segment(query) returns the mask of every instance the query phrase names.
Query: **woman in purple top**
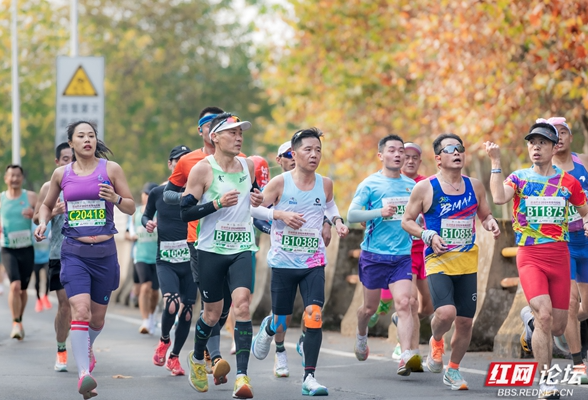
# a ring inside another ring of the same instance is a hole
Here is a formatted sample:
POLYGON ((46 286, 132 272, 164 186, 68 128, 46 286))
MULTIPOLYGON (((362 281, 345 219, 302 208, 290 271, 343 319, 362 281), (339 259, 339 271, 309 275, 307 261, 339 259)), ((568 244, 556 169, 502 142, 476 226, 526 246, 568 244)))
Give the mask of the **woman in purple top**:
POLYGON ((135 212, 135 204, 122 169, 117 163, 107 160, 107 155, 111 152, 102 141, 98 140, 96 130, 90 122, 78 121, 68 127, 68 142, 73 151, 73 163, 57 168, 52 175, 49 190, 39 211, 39 225, 35 231, 35 239, 39 241, 45 239, 46 221, 50 219, 52 210, 62 190, 66 209, 62 232, 65 237, 62 246, 60 279, 64 287, 72 309, 72 317, 70 338, 79 376, 78 391, 86 399, 96 396, 96 382, 90 374, 95 364, 92 348, 93 342, 102 329, 111 292, 117 288, 119 283, 119 268, 116 248, 113 236, 116 232, 113 219, 113 209, 115 205, 124 213, 131 215, 135 212))

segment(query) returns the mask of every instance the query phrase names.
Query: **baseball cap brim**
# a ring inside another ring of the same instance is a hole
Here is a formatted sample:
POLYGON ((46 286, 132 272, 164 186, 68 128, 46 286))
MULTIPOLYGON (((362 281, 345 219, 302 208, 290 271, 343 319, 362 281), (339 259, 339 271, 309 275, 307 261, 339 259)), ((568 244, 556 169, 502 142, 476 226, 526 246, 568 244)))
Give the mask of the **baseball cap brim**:
POLYGON ((542 136, 546 138, 556 144, 559 142, 559 138, 556 132, 555 128, 551 129, 549 127, 539 126, 534 126, 529 133, 525 136, 524 140, 528 140, 533 136, 537 135, 542 136))
POLYGON ((215 132, 210 132, 212 133, 216 133, 232 129, 232 128, 241 127, 243 131, 246 130, 250 129, 253 125, 248 121, 239 121, 241 122, 236 122, 228 124, 224 124, 218 128, 215 132))
POLYGON ((416 143, 412 143, 408 142, 410 143, 405 143, 404 148, 407 149, 412 149, 416 150, 419 154, 422 154, 422 150, 419 145, 415 144, 416 143))

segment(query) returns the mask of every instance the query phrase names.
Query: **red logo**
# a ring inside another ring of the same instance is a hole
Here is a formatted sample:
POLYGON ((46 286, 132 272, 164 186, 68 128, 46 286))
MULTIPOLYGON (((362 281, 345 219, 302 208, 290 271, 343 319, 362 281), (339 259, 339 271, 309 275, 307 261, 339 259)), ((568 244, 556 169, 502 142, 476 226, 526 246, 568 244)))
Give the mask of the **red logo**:
POLYGON ((485 386, 531 386, 537 369, 537 362, 492 362, 489 367, 487 376, 485 386))

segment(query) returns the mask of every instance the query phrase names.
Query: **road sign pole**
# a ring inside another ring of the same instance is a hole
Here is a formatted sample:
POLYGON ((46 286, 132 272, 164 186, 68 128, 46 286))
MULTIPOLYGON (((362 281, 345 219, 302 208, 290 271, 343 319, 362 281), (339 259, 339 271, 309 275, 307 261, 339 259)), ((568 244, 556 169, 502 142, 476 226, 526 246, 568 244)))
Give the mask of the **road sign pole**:
POLYGON ((70 15, 70 27, 71 31, 70 36, 70 57, 78 57, 78 7, 77 0, 71 0, 70 15))
POLYGON ((12 14, 11 28, 12 60, 12 140, 12 163, 15 164, 20 165, 21 160, 20 153, 20 102, 19 93, 18 70, 17 24, 17 0, 12 0, 11 8, 12 14))

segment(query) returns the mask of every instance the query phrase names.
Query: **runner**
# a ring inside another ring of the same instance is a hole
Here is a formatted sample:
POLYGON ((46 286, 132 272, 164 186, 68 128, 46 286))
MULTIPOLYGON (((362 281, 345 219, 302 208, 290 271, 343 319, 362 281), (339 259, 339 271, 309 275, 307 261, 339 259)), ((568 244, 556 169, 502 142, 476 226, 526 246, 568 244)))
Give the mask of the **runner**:
POLYGON ((136 208, 136 212, 133 216, 133 225, 137 240, 134 247, 134 266, 138 276, 140 284, 139 299, 139 308, 143 320, 138 333, 145 334, 153 334, 154 332, 156 323, 154 314, 159 298, 159 281, 157 276, 156 265, 158 238, 158 233, 153 231, 148 232, 141 222, 148 198, 150 192, 159 185, 151 182, 144 183, 141 195, 141 205, 136 208))
POLYGON ((10 164, 6 168, 4 180, 8 189, 0 194, 0 225, 2 229, 0 241, 2 248, 1 253, 2 261, 11 283, 8 297, 8 301, 12 314, 13 322, 11 338, 23 341, 25 333, 22 325, 22 320, 28 297, 26 292, 34 266, 34 251, 32 243, 31 221, 34 211, 33 207, 36 203, 37 197, 35 192, 22 189, 24 174, 22 166, 10 164))
MULTIPOLYGON (((164 190, 164 201, 169 204, 180 204, 181 192, 186 185, 191 169, 200 161, 209 155, 213 155, 216 150, 210 139, 209 133, 211 121, 215 116, 223 113, 224 111, 217 107, 206 107, 200 113, 199 118, 199 133, 203 140, 204 146, 181 158, 174 169, 164 190)), ((217 326, 214 327, 205 352, 205 357, 207 364, 207 373, 215 375, 215 364, 212 363, 212 359, 218 360, 222 359, 220 351, 220 332, 228 317, 231 305, 231 294, 227 284, 224 291, 226 297, 224 300, 222 313, 217 326)), ((197 242, 198 221, 190 221, 188 224, 188 232, 187 241, 190 251, 190 264, 194 278, 198 284, 197 252, 196 248, 197 242)), ((215 383, 225 383, 227 380, 219 379, 215 379, 215 383)), ((223 362, 222 370, 224 371, 228 365, 223 362)), ((222 374, 216 372, 216 376, 222 378, 222 374)), ((246 157, 240 152, 239 157, 246 157)), ((202 304, 201 311, 204 308, 202 304)))
POLYGON ((271 247, 268 253, 267 262, 272 269, 271 287, 272 299, 272 315, 265 317, 251 347, 254 356, 259 359, 264 359, 269 352, 272 336, 286 331, 288 318, 292 314, 297 288, 300 288, 304 306, 304 323, 306 327, 303 349, 304 371, 302 387, 302 395, 328 395, 328 389, 315 380, 315 371, 322 341, 322 308, 324 304, 325 266, 327 262, 324 242, 321 235, 325 213, 331 218, 340 237, 345 237, 349 230, 344 224, 333 198, 333 182, 315 172, 321 161, 321 142, 322 132, 315 127, 298 131, 292 137, 292 153, 296 163, 295 168, 272 179, 264 191, 264 206, 274 205, 273 210, 263 207, 252 211, 258 219, 273 220, 271 231, 271 247))
POLYGON ((422 372, 422 360, 418 346, 418 334, 414 335, 413 331, 418 324, 418 309, 417 298, 412 296, 413 283, 411 251, 412 241, 409 234, 404 231, 401 226, 402 216, 415 182, 400 173, 406 158, 403 141, 398 135, 388 135, 378 142, 378 157, 382 163, 382 169, 364 180, 358 187, 349 208, 348 217, 349 222, 366 222, 359 263, 359 278, 363 285, 363 304, 357 309, 358 327, 354 351, 358 361, 365 361, 369 356, 368 337, 368 322, 378 305, 382 289, 389 288, 395 303, 399 340, 402 351, 397 374, 408 377, 413 371, 422 372))
POLYGON ((249 307, 252 278, 251 252, 257 250, 253 237, 253 227, 251 222, 250 205, 257 207, 264 200, 255 182, 253 161, 239 156, 243 138, 242 130, 251 128, 251 123, 224 112, 211 120, 210 137, 215 147, 214 155, 209 155, 192 169, 181 202, 181 214, 184 221, 200 220, 198 244, 198 272, 201 297, 204 303, 204 310, 196 324, 195 348, 188 357, 190 368, 190 384, 197 391, 204 392, 208 390, 204 353, 209 337, 223 314, 225 292, 229 286, 236 319, 235 332, 237 367, 237 377, 234 388, 233 398, 253 398, 253 392, 247 372, 252 331, 249 307))
MULTIPOLYGON (((569 204, 574 205, 580 215, 584 218, 583 227, 586 231, 588 207, 586 203, 586 196, 579 181, 570 174, 552 164, 553 154, 558 152, 559 135, 557 129, 549 123, 540 122, 533 125, 526 136, 528 153, 533 164, 531 168, 514 171, 504 180, 502 175, 499 145, 486 141, 484 145, 492 163, 490 186, 494 203, 498 205, 507 203, 513 198, 513 227, 518 248, 517 263, 521 285, 535 317, 532 344, 535 358, 540 366, 551 366, 552 356, 552 334, 558 336, 564 333, 568 318, 568 310, 570 302, 570 283, 571 279, 570 254, 567 243, 570 239, 568 227, 569 204)), ((559 391, 556 387, 541 383, 539 389, 539 398, 559 398, 559 391)))
MULTIPOLYGON (((56 372, 67 372, 67 357, 66 340, 68 335, 71 322, 71 308, 64 289, 60 281, 61 263, 61 247, 64 237, 61 232, 64 220, 65 207, 62 191, 51 213, 49 243, 50 241, 49 264, 49 270, 48 274, 49 286, 50 291, 55 291, 58 302, 58 306, 54 322, 57 345, 57 351, 56 360, 54 368, 56 372)), ((73 153, 68 143, 65 142, 58 145, 55 150, 55 163, 58 167, 68 165, 72 160, 73 153)), ((39 212, 44 201, 50 186, 50 181, 44 183, 40 190, 33 220, 35 224, 39 224, 39 212)))
POLYGON ((60 278, 72 308, 71 333, 70 337, 79 375, 78 391, 86 399, 97 395, 95 389, 97 384, 91 373, 96 362, 92 350, 93 342, 102 330, 110 295, 119 285, 119 270, 116 247, 113 236, 117 232, 114 226, 113 211, 115 205, 124 213, 130 215, 135 212, 135 205, 124 174, 119 165, 106 159, 110 151, 102 141, 98 140, 96 130, 90 122, 79 121, 69 125, 67 131, 69 144, 73 150, 73 162, 54 171, 48 192, 39 211, 39 225, 35 232, 35 238, 39 241, 45 239, 46 226, 62 189, 65 206, 65 219, 62 232, 65 238, 62 244, 61 256, 62 268, 60 278))
MULTIPOLYGON (((180 215, 180 209, 178 205, 169 205, 163 201, 163 191, 165 186, 161 185, 151 190, 141 221, 147 232, 153 232, 157 228, 157 273, 162 290, 164 307, 161 320, 161 336, 153 358, 153 363, 157 366, 165 366, 175 376, 186 375, 179 360, 179 354, 188 336, 191 324, 193 307, 197 294, 197 285, 193 278, 190 267, 190 259, 188 246, 186 242, 187 224, 182 221, 180 215), (167 352, 171 345, 170 331, 176 320, 179 315, 175 335, 175 341, 166 365, 167 352)), ((173 148, 170 153, 168 161, 168 168, 172 171, 180 158, 191 151, 188 147, 179 145, 173 148)))
POLYGON ((500 231, 497 223, 490 212, 490 208, 486 200, 484 187, 479 180, 462 175, 465 158, 463 142, 459 136, 450 133, 441 135, 434 140, 433 147, 439 172, 435 175, 416 184, 408 202, 402 223, 402 227, 413 236, 420 237, 428 246, 425 251, 425 262, 428 282, 434 309, 434 316, 431 322, 432 334, 426 365, 431 372, 439 373, 443 370, 444 336, 455 321, 455 331, 452 337, 450 361, 442 382, 453 390, 467 390, 468 387, 459 370, 459 365, 470 343, 472 330, 472 321, 476 310, 478 249, 475 243, 475 216, 478 215, 484 229, 492 232, 495 238, 499 236, 500 231), (422 228, 415 220, 423 213, 426 229, 422 228))
MULTIPOLYGON (((46 310, 53 308, 48 297, 49 291, 49 281, 48 268, 50 245, 49 246, 50 236, 49 239, 41 242, 33 241, 34 253, 34 267, 33 271, 35 279, 35 288, 37 299, 35 305, 35 312, 42 312, 44 308, 46 310), (45 271, 45 293, 41 296, 41 271, 45 271)), ((32 235, 37 226, 33 221, 31 235, 32 235)), ((51 223, 48 223, 48 229, 50 230, 51 223)))

